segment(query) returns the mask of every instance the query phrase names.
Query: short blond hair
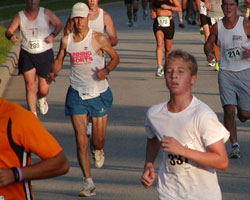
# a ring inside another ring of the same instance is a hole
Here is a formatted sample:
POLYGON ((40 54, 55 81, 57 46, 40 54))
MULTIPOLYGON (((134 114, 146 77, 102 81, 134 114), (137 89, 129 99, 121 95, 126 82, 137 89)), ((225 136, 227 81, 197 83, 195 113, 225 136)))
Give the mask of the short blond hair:
POLYGON ((181 59, 186 63, 190 70, 192 76, 193 75, 197 75, 198 69, 197 61, 196 61, 195 57, 188 53, 184 51, 179 49, 180 50, 175 50, 171 52, 168 56, 166 60, 166 64, 165 69, 166 70, 168 63, 172 60, 177 59, 181 59))

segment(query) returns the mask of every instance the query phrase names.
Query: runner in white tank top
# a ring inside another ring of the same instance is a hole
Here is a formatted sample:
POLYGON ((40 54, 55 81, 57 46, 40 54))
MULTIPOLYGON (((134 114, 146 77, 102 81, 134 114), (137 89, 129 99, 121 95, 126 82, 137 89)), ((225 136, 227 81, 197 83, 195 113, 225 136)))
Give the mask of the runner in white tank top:
POLYGON ((237 109, 237 115, 240 121, 243 122, 250 119, 250 80, 249 82, 250 71, 250 21, 237 16, 238 6, 238 0, 223 0, 222 7, 224 15, 223 20, 213 25, 210 36, 204 46, 204 50, 206 54, 208 61, 211 61, 213 57, 212 46, 216 41, 220 48, 220 64, 221 68, 218 75, 218 79, 221 102, 224 110, 224 124, 230 133, 230 140, 232 144, 232 150, 229 156, 232 158, 240 158, 240 148, 237 137, 237 130, 235 118, 236 111, 237 109))
MULTIPOLYGON (((100 0, 87 0, 88 5, 90 10, 88 11, 90 12, 88 17, 89 21, 89 27, 95 31, 97 32, 106 33, 110 42, 112 46, 116 46, 118 42, 116 31, 111 17, 107 12, 100 8, 99 9, 98 1, 100 0)), ((66 35, 73 31, 73 27, 72 20, 69 18, 64 29, 64 34, 66 35)))
POLYGON ((217 43, 220 48, 220 65, 221 69, 225 70, 234 71, 241 71, 246 69, 250 69, 250 58, 246 59, 242 58, 244 57, 243 53, 244 51, 243 47, 249 47, 250 49, 250 41, 248 37, 245 32, 243 24, 244 19, 243 17, 239 17, 237 22, 235 26, 231 29, 227 29, 223 24, 222 20, 218 21, 218 38, 217 43))
POLYGON ((89 9, 86 4, 79 2, 74 5, 72 10, 71 17, 74 27, 74 31, 70 34, 62 37, 58 54, 53 64, 52 71, 46 79, 50 82, 55 79, 56 76, 62 67, 63 61, 68 51, 70 56, 72 67, 70 77, 70 86, 67 93, 65 105, 65 113, 70 116, 75 132, 77 144, 77 149, 78 161, 82 170, 84 179, 83 187, 78 196, 95 196, 95 186, 91 177, 90 170, 90 162, 88 148, 88 138, 86 132, 88 117, 92 117, 93 129, 92 137, 90 138, 91 150, 95 166, 98 168, 102 167, 104 163, 104 154, 103 150, 105 138, 108 116, 108 112, 112 104, 112 94, 106 79, 110 71, 114 70, 119 63, 119 59, 118 55, 111 45, 111 44, 104 34, 93 31, 88 27, 88 19, 89 9), (104 68, 103 60, 103 51, 110 57, 110 60, 104 68))
POLYGON ((20 29, 20 36, 21 50, 19 56, 19 60, 18 65, 19 73, 23 75, 25 82, 25 87, 27 102, 28 109, 36 115, 37 115, 36 108, 37 103, 41 114, 46 114, 48 111, 48 104, 46 100, 47 94, 48 96, 49 86, 45 79, 51 69, 51 65, 54 59, 53 50, 52 50, 54 39, 59 33, 62 29, 63 25, 59 18, 51 11, 47 9, 43 8, 39 6, 39 0, 34 1, 30 1, 26 0, 26 8, 22 11, 18 12, 14 17, 12 21, 5 34, 8 39, 13 42, 17 42, 19 40, 17 35, 14 34, 16 30, 20 29), (36 75, 38 78, 38 84, 36 84, 36 75), (36 91, 36 85, 38 85, 38 89, 36 91))
POLYGON ((88 94, 97 96, 101 93, 107 90, 108 86, 108 83, 106 79, 102 80, 99 80, 96 75, 96 66, 100 69, 104 69, 104 58, 102 55, 98 55, 94 49, 93 49, 91 44, 93 31, 90 28, 88 33, 82 41, 75 42, 73 38, 73 33, 69 34, 68 37, 67 48, 66 50, 70 57, 70 62, 72 67, 70 75, 70 83, 72 87, 80 93, 88 94))
POLYGON ((23 11, 19 11, 20 19, 20 24, 21 48, 29 52, 30 53, 41 53, 53 47, 53 43, 49 43, 45 41, 45 38, 52 33, 52 31, 50 27, 45 18, 44 12, 44 8, 40 7, 40 9, 38 15, 35 20, 29 20, 25 15, 23 11))

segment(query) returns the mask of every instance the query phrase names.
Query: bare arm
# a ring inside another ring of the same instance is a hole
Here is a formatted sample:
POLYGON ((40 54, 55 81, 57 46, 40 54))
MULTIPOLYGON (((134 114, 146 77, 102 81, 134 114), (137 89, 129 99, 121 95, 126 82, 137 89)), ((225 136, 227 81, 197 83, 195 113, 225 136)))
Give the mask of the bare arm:
POLYGON ((211 10, 211 5, 210 0, 204 0, 205 5, 207 9, 207 10, 211 10))
POLYGON ((117 53, 112 47, 109 41, 105 36, 104 34, 99 33, 95 33, 94 38, 94 46, 98 47, 100 48, 95 50, 98 51, 103 51, 107 53, 109 55, 110 59, 110 60, 106 66, 106 68, 100 69, 96 68, 97 70, 97 76, 100 80, 104 80, 108 74, 110 72, 115 69, 119 62, 119 57, 117 53))
MULTIPOLYGON (((69 164, 67 159, 63 153, 64 152, 60 152, 59 154, 52 158, 42 160, 29 166, 21 168, 21 170, 23 178, 22 180, 31 180, 44 179, 53 177, 65 174, 68 172, 69 168, 69 164)), ((0 187, 8 185, 14 183, 14 175, 11 169, 0 169, 0 187)))
POLYGON ((156 136, 155 137, 151 139, 147 139, 146 156, 145 164, 144 169, 144 171, 141 177, 141 182, 146 188, 150 187, 153 183, 156 177, 155 172, 153 165, 154 162, 158 154, 160 147, 160 143, 156 136))
POLYGON ((200 12, 200 0, 195 0, 195 3, 198 11, 198 15, 200 12))
POLYGON ((64 35, 67 35, 73 31, 73 21, 74 20, 70 19, 70 17, 69 17, 64 28, 64 35))
MULTIPOLYGON (((244 25, 244 30, 249 40, 250 40, 250 21, 249 21, 245 19, 244 18, 243 27, 244 25)), ((250 58, 250 46, 243 46, 243 50, 244 48, 243 54, 244 58, 248 58, 246 59, 250 58)))
POLYGON ((52 72, 48 74, 48 76, 46 78, 47 82, 50 83, 53 81, 55 81, 55 79, 62 67, 64 59, 66 55, 66 50, 67 46, 68 36, 63 36, 61 39, 60 46, 57 56, 52 65, 52 72))
POLYGON ((191 160, 203 166, 205 166, 216 169, 225 171, 227 169, 228 165, 228 158, 223 140, 223 139, 220 140, 208 146, 209 152, 202 152, 188 148, 185 147, 180 144, 176 139, 172 137, 167 137, 165 135, 161 142, 161 146, 164 152, 168 152, 174 154, 174 155, 178 155, 191 160))
POLYGON ((111 46, 116 46, 118 42, 116 31, 114 27, 114 25, 112 19, 110 15, 104 11, 104 23, 105 29, 111 44, 111 46))
POLYGON ((161 7, 162 9, 167 10, 174 12, 178 12, 182 11, 181 5, 179 1, 180 0, 172 0, 171 2, 175 5, 173 7, 166 4, 163 4, 161 7))
POLYGON ((204 51, 207 57, 207 59, 210 63, 213 60, 214 56, 213 48, 213 44, 216 43, 218 34, 218 28, 217 23, 212 26, 210 34, 207 40, 204 45, 204 51))
POLYGON ((12 20, 11 23, 5 33, 6 38, 11 41, 14 42, 16 42, 18 39, 18 37, 13 33, 19 28, 20 24, 20 18, 19 14, 16 14, 12 20))
POLYGON ((156 9, 154 5, 154 1, 156 0, 152 0, 150 9, 151 13, 151 18, 153 19, 157 17, 156 14, 156 9))
POLYGON ((60 32, 62 30, 63 24, 59 18, 51 11, 47 9, 45 9, 45 16, 46 20, 48 23, 49 24, 53 24, 54 27, 54 31, 48 36, 47 36, 45 40, 50 43, 51 43, 55 40, 54 39, 60 32))

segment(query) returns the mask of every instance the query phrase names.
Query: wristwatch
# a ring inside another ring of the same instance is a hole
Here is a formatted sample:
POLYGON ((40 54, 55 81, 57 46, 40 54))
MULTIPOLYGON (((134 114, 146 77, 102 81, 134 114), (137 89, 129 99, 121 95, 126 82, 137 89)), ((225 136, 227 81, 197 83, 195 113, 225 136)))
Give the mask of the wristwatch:
POLYGON ((110 70, 106 65, 105 69, 108 75, 110 72, 110 70))

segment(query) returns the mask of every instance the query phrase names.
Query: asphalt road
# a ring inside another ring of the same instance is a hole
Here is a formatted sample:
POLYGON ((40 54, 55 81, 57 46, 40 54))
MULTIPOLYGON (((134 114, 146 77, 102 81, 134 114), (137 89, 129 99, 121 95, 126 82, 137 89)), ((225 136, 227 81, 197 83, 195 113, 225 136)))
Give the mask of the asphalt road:
MULTIPOLYGON (((114 96, 114 103, 110 113, 104 150, 106 160, 103 169, 96 169, 92 162, 92 176, 96 185, 97 195, 90 198, 97 200, 150 200, 157 199, 156 184, 147 190, 141 186, 140 177, 143 170, 145 153, 146 137, 143 126, 146 112, 149 106, 165 101, 169 95, 163 78, 155 77, 156 64, 155 53, 155 41, 152 29, 152 19, 142 20, 142 12, 140 6, 137 25, 129 29, 127 25, 126 11, 123 2, 102 6, 112 17, 118 34, 119 44, 115 47, 120 57, 120 62, 115 71, 111 72, 108 79, 114 96)), ((64 115, 64 104, 66 93, 69 83, 69 58, 66 56, 63 68, 55 83, 51 85, 48 99, 50 110, 46 116, 39 115, 41 122, 56 138, 62 146, 70 162, 71 168, 67 175, 47 180, 33 181, 34 196, 36 200, 53 200, 57 199, 68 200, 81 199, 77 195, 81 188, 82 182, 82 175, 77 161, 75 149, 75 140, 72 126, 69 118, 64 115)), ((223 115, 218 92, 217 73, 207 66, 203 49, 204 37, 200 35, 198 26, 186 25, 185 29, 180 29, 176 22, 176 32, 172 49, 182 49, 194 55, 199 63, 198 81, 193 89, 194 95, 209 105, 216 112, 221 122, 223 115)), ((250 122, 242 124, 237 119, 239 141, 241 145, 242 158, 238 160, 231 160, 227 172, 218 172, 219 181, 222 191, 224 200, 243 200, 250 199, 250 155, 249 151, 250 133, 250 122)), ((23 77, 18 75, 15 69, 2 96, 7 99, 26 107, 23 77)), ((59 14, 64 23, 70 12, 66 11, 59 14)), ((60 36, 58 36, 54 45, 55 54, 57 53, 60 36)), ((154 166, 158 169, 160 155, 154 166)), ((32 161, 37 162, 38 158, 34 156, 32 161)), ((231 149, 228 141, 227 150, 231 149)))

